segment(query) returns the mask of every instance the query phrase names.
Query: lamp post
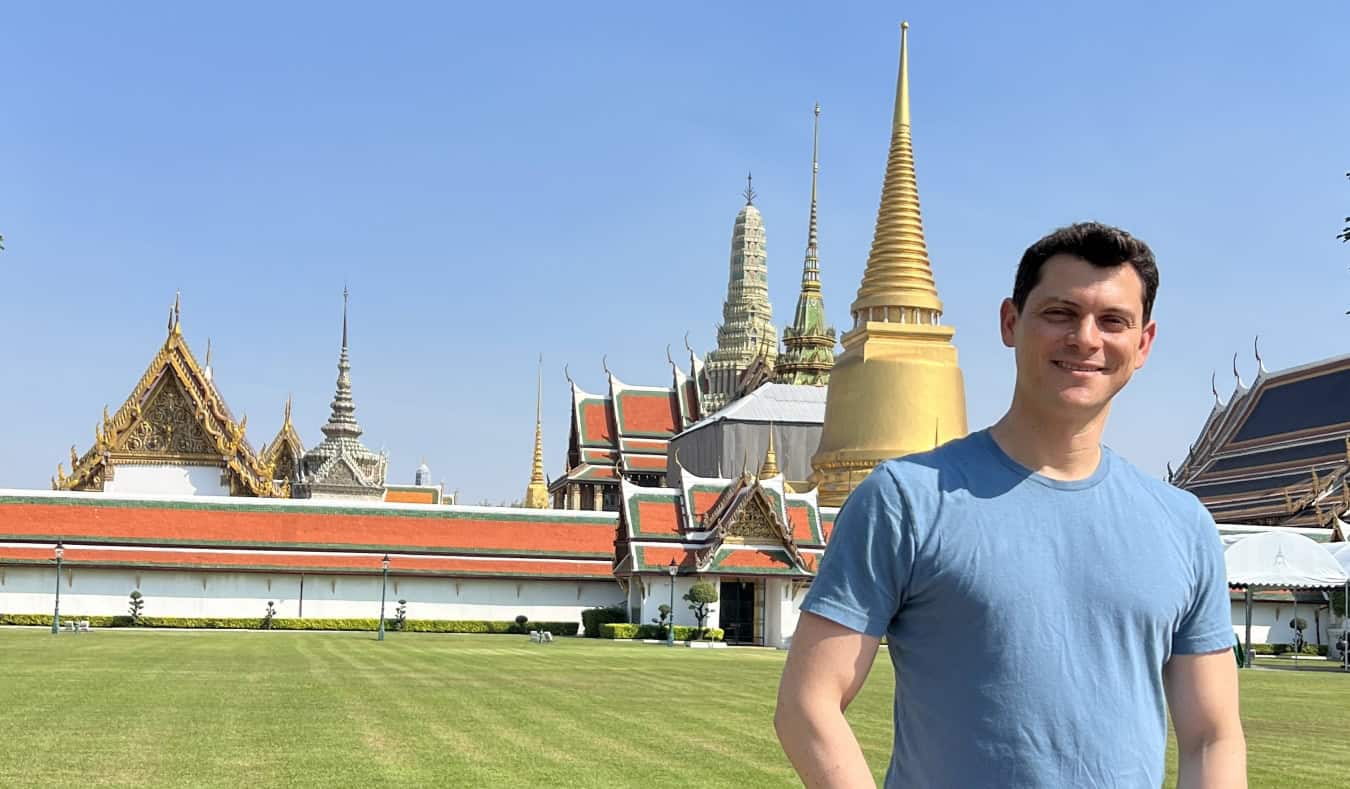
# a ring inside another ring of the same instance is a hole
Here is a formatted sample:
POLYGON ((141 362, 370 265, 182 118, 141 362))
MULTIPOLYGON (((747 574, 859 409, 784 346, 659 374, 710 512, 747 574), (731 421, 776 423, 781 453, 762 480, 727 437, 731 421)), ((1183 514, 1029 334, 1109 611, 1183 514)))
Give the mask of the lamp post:
POLYGON ((676 576, 678 571, 678 567, 673 557, 667 568, 670 579, 670 606, 667 636, 667 643, 668 647, 674 647, 674 603, 675 597, 674 593, 675 589, 674 585, 676 576))
POLYGON ((54 553, 56 564, 56 577, 54 614, 51 632, 54 634, 59 634, 59 612, 60 578, 64 550, 62 542, 59 540, 54 549, 54 553))
POLYGON ((381 601, 377 640, 383 641, 385 637, 385 611, 386 591, 390 559, 387 554, 381 559, 382 569, 382 582, 381 601))

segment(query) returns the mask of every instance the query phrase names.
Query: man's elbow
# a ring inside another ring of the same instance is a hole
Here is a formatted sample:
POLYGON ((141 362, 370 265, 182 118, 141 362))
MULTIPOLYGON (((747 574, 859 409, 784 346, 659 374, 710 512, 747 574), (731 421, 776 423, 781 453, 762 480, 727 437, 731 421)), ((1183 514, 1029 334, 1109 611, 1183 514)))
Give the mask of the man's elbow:
POLYGON ((795 696, 780 691, 777 701, 773 721, 775 731, 780 742, 785 745, 790 738, 794 725, 802 721, 802 714, 795 696))

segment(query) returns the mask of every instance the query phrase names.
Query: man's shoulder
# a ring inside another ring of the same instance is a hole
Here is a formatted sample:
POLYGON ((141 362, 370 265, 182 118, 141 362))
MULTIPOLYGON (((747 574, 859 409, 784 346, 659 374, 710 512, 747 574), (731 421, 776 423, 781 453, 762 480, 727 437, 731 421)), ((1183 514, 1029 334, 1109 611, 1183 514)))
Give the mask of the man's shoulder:
POLYGON ((923 500, 940 496, 944 490, 961 488, 972 475, 979 476, 980 470, 995 462, 987 446, 987 439, 980 431, 947 442, 933 449, 889 459, 879 464, 868 478, 878 487, 884 486, 888 494, 904 497, 912 506, 918 504, 923 500))
POLYGON ((1209 520, 1207 511, 1195 495, 1164 480, 1148 474, 1105 446, 1103 451, 1111 453, 1112 471, 1119 484, 1127 486, 1138 495, 1142 494, 1143 500, 1151 500, 1175 516, 1199 524, 1209 520))

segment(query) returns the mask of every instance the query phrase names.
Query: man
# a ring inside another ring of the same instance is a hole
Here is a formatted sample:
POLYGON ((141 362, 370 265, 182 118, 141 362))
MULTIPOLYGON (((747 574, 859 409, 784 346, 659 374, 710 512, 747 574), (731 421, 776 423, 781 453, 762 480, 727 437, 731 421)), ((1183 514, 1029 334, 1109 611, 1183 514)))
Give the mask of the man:
POLYGON ((841 511, 817 577, 808 592, 781 683, 775 725, 786 753, 808 787, 873 786, 873 778, 843 713, 865 680, 883 634, 895 669, 894 744, 886 787, 1160 787, 1169 707, 1179 746, 1179 788, 1246 786, 1245 743, 1238 715, 1236 667, 1230 653, 1233 636, 1220 539, 1211 518, 1193 496, 1146 476, 1099 443, 1112 399, 1148 358, 1157 329, 1150 316, 1159 277, 1151 249, 1124 231, 1092 222, 1059 229, 1028 248, 1019 264, 1012 296, 1000 305, 1001 339, 1014 351, 1017 373, 1012 404, 997 424, 931 451, 885 462, 852 493, 841 511))

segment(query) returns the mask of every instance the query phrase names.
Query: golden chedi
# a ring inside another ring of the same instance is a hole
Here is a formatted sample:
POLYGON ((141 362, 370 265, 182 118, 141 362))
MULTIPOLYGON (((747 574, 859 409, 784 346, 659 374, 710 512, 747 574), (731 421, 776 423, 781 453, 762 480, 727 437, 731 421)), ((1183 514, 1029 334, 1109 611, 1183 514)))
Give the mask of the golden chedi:
POLYGON ((856 300, 852 304, 853 327, 841 339, 843 349, 832 370, 821 440, 813 461, 821 506, 838 506, 877 464, 889 458, 927 450, 967 432, 964 386, 953 341, 954 330, 941 324, 942 306, 930 266, 923 232, 911 141, 906 24, 902 25, 900 63, 891 142, 873 242, 856 300))

